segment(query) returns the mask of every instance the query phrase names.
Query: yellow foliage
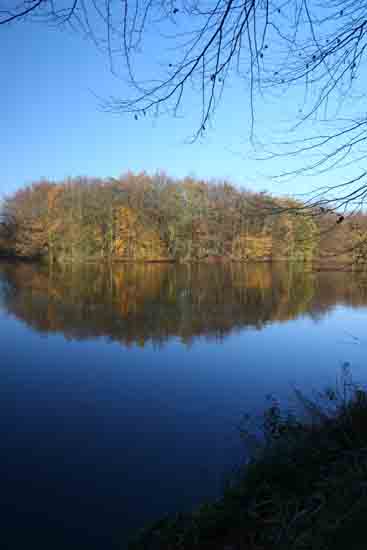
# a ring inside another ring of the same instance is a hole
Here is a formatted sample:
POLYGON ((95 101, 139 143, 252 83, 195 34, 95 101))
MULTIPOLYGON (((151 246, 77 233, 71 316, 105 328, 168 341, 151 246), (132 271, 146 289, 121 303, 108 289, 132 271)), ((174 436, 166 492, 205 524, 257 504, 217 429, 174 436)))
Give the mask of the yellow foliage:
POLYGON ((121 207, 115 210, 115 234, 113 255, 118 258, 128 260, 160 260, 168 258, 168 252, 165 244, 160 237, 158 232, 149 228, 145 228, 141 222, 139 222, 137 213, 129 207, 121 207))
POLYGON ((272 245, 272 240, 271 236, 262 235, 256 236, 249 236, 245 234, 240 234, 233 240, 233 253, 234 259, 241 260, 263 260, 271 257, 272 245))

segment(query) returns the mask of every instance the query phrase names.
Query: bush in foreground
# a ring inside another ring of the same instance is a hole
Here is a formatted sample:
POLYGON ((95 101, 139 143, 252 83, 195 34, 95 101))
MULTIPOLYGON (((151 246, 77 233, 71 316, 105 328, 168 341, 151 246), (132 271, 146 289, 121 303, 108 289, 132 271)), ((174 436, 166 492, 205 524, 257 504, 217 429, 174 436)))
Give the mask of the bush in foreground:
MULTIPOLYGON (((301 406, 301 413, 296 416, 290 413, 283 414, 277 402, 273 401, 266 411, 262 421, 262 438, 252 458, 225 489, 220 500, 203 506, 192 513, 164 519, 145 529, 130 546, 131 550, 192 550, 196 549, 227 550, 266 550, 270 549, 319 550, 366 550, 367 543, 367 392, 353 383, 345 372, 341 383, 333 390, 326 390, 313 402, 296 390, 296 395, 301 406)), ((249 431, 244 430, 244 436, 248 439, 249 431)))

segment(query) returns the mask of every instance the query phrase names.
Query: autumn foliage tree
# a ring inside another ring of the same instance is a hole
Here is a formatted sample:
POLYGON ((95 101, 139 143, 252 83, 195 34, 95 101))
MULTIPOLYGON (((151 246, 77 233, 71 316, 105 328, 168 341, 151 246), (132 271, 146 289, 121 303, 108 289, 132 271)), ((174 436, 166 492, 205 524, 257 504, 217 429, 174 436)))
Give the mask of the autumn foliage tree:
POLYGON ((152 175, 127 173, 119 178, 100 179, 83 177, 58 182, 40 181, 20 190, 3 201, 0 245, 3 250, 22 258, 48 258, 49 262, 112 261, 169 261, 192 262, 285 260, 307 262, 319 259, 336 258, 341 255, 351 263, 362 265, 366 254, 367 217, 361 214, 344 219, 330 210, 305 207, 299 202, 284 198, 276 198, 264 193, 256 193, 237 188, 228 181, 204 181, 189 177, 178 180, 161 173, 152 175))

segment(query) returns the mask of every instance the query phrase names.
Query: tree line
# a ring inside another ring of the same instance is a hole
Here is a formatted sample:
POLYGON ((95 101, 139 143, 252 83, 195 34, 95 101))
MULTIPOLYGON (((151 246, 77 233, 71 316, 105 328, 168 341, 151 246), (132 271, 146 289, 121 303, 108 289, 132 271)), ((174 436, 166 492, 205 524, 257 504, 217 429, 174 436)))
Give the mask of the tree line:
POLYGON ((311 207, 289 198, 278 198, 266 193, 240 189, 228 181, 205 181, 191 177, 176 180, 163 173, 151 175, 144 173, 134 174, 129 172, 118 178, 101 179, 84 177, 72 178, 59 182, 42 180, 25 187, 3 200, 0 216, 0 254, 30 259, 47 259, 51 262, 110 261, 177 261, 181 262, 254 261, 270 261, 283 260, 307 262, 330 262, 342 260, 354 265, 364 264, 367 254, 367 215, 360 213, 344 217, 335 211, 315 205, 311 207))

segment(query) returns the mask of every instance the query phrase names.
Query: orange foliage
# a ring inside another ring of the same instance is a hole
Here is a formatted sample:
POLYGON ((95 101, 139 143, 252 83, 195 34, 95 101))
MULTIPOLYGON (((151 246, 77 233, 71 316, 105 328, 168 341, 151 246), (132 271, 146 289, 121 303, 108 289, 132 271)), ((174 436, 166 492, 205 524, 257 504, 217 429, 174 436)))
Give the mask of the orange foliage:
POLYGON ((157 232, 150 228, 146 228, 139 222, 137 213, 128 207, 119 207, 115 212, 115 236, 113 254, 116 258, 130 260, 164 260, 168 259, 168 252, 165 244, 157 232))

